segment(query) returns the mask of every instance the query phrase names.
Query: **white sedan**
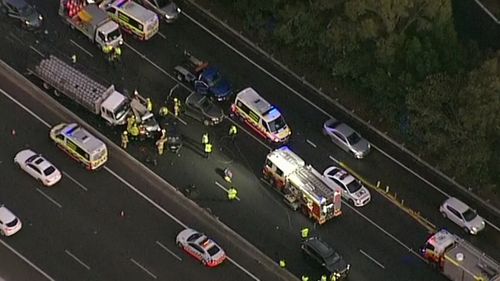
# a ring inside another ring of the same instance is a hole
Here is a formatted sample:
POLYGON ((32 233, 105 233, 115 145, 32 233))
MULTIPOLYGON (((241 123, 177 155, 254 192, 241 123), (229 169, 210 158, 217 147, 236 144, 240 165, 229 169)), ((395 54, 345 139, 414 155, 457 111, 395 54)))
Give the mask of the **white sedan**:
POLYGON ((213 267, 218 265, 224 261, 226 257, 224 250, 211 239, 204 234, 192 229, 187 228, 181 231, 178 235, 176 239, 176 243, 177 245, 195 258, 201 261, 202 264, 209 267, 213 267))
POLYGON ((57 183, 61 179, 62 175, 60 171, 53 165, 49 162, 42 156, 29 149, 18 152, 13 161, 22 169, 46 186, 51 186, 57 183))
POLYGON ((0 202, 0 236, 10 236, 14 234, 20 230, 22 228, 22 224, 20 220, 8 209, 2 204, 0 202))

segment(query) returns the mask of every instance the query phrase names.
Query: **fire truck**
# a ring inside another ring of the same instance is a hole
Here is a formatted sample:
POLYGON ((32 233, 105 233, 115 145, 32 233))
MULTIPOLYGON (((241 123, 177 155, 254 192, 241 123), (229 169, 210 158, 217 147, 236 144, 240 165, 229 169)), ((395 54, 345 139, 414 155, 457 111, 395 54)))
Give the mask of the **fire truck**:
POLYGON ((432 235, 427 241, 425 245, 422 249, 422 255, 440 270, 442 274, 452 281, 500 281, 500 264, 482 252, 466 241, 457 236, 452 234, 445 230, 442 230, 432 235))
POLYGON ((341 215, 341 189, 332 182, 327 180, 324 176, 315 170, 312 166, 308 165, 296 154, 286 146, 284 146, 273 151, 267 155, 266 161, 263 170, 263 177, 268 183, 283 195, 285 203, 293 209, 296 210, 300 209, 304 214, 318 223, 322 224, 335 217, 341 215))

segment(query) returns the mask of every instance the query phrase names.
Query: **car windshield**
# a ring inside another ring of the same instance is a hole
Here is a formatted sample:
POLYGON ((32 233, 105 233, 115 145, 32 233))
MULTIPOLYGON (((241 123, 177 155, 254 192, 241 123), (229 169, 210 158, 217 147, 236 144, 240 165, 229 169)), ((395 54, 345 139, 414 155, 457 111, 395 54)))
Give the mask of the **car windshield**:
POLYGON ((327 264, 331 264, 329 265, 337 263, 339 261, 340 257, 336 252, 333 252, 332 255, 329 256, 325 258, 325 263, 327 264))
POLYGON ((20 16, 24 17, 28 17, 34 14, 35 12, 34 8, 33 7, 29 5, 25 5, 19 9, 19 12, 20 16))
POLYGON ((280 115, 280 116, 268 123, 269 128, 270 132, 274 133, 285 127, 286 125, 284 118, 280 115))
POLYGON ((201 102, 200 104, 200 108, 204 111, 206 112, 210 107, 211 105, 208 99, 204 98, 201 102))
POLYGON ((469 208, 468 210, 463 213, 463 216, 466 221, 469 222, 476 218, 477 217, 477 213, 471 209, 469 208))
POLYGON ((214 87, 221 79, 221 77, 217 71, 216 73, 214 73, 211 77, 211 79, 207 81, 209 86, 210 87, 214 87))
POLYGON ((361 139, 361 137, 355 132, 353 133, 347 138, 349 143, 351 144, 355 144, 359 142, 361 139))
POLYGON ((121 34, 119 29, 118 28, 113 31, 109 33, 108 32, 107 38, 107 42, 109 42, 115 40, 120 37, 121 34))
POLYGON ((348 189, 350 193, 354 193, 361 189, 362 186, 361 183, 356 180, 354 180, 348 184, 347 185, 347 189, 348 189))
POLYGON ((10 222, 6 224, 8 228, 9 227, 13 227, 17 225, 18 223, 18 219, 16 218, 10 222))
POLYGON ((203 235, 200 233, 194 233, 186 239, 188 240, 186 241, 193 241, 197 239, 203 235))
POLYGON ((49 176, 54 173, 56 169, 52 166, 50 166, 46 168, 43 172, 45 176, 49 176))
POLYGON ((207 249, 207 253, 208 252, 210 256, 214 256, 215 255, 220 251, 219 247, 218 247, 214 245, 211 248, 207 249))

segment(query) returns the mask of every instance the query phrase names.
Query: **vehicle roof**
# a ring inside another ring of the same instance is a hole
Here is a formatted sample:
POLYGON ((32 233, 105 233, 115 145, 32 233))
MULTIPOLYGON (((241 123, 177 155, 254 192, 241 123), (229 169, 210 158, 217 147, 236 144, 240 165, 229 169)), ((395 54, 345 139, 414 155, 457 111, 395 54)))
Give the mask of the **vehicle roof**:
POLYGON ((99 8, 96 4, 89 4, 84 7, 79 13, 87 13, 90 18, 90 24, 95 25, 99 24, 100 23, 104 20, 110 17, 108 15, 104 10, 99 8))
POLYGON ((305 166, 305 161, 303 160, 296 154, 286 146, 284 146, 275 150, 268 155, 268 157, 284 174, 286 176, 298 169, 298 167, 302 167, 305 166))
POLYGON ((5 205, 0 204, 0 219, 1 219, 3 223, 7 223, 13 221, 16 217, 11 211, 4 206, 5 205))
POLYGON ((22 0, 5 0, 5 2, 10 4, 18 9, 25 7, 27 5, 29 5, 26 1, 22 0))
POLYGON ((273 106, 258 94, 253 88, 249 87, 237 93, 237 99, 244 103, 247 106, 253 110, 263 115, 273 109, 273 106))
POLYGON ((61 133, 75 142, 79 144, 90 151, 98 150, 100 148, 104 146, 103 142, 92 135, 89 132, 79 125, 75 123, 68 124, 61 133))
POLYGON ((326 257, 330 256, 334 253, 336 253, 334 249, 324 241, 317 237, 314 237, 307 239, 304 243, 315 249, 322 257, 326 257))
POLYGON ((116 109, 118 107, 127 99, 125 96, 120 93, 116 91, 113 91, 102 104, 103 107, 106 108, 116 109))
POLYGON ((445 205, 446 204, 451 206, 459 212, 462 213, 471 208, 463 202, 458 199, 454 197, 451 197, 445 201, 445 205))
POLYGON ((341 169, 337 167, 331 167, 331 169, 328 174, 332 175, 333 177, 341 182, 346 185, 350 183, 355 180, 356 180, 353 176, 346 171, 341 169), (331 173, 335 171, 335 173, 333 174, 331 173))
POLYGON ((144 22, 146 22, 153 18, 157 18, 157 14, 149 10, 137 3, 133 1, 127 0, 116 0, 116 1, 111 4, 111 5, 119 10, 121 10, 132 15, 138 20, 144 22))

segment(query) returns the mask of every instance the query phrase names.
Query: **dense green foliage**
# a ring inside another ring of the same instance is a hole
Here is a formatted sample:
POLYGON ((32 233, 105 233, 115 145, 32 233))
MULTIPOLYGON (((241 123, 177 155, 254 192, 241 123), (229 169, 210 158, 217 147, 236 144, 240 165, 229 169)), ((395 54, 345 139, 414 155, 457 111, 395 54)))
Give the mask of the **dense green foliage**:
POLYGON ((242 19, 247 30, 269 43, 276 49, 284 47, 292 53, 299 64, 312 65, 354 89, 367 104, 371 104, 386 120, 393 120, 391 125, 396 130, 404 127, 403 136, 429 160, 438 165, 447 173, 455 176, 465 183, 488 185, 497 181, 500 131, 500 88, 498 59, 500 55, 485 55, 473 45, 459 41, 454 28, 451 0, 218 0, 228 6, 242 19))

